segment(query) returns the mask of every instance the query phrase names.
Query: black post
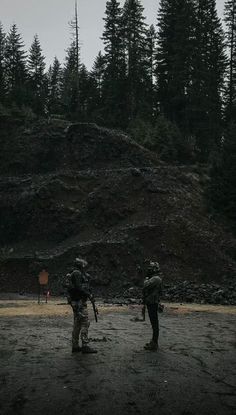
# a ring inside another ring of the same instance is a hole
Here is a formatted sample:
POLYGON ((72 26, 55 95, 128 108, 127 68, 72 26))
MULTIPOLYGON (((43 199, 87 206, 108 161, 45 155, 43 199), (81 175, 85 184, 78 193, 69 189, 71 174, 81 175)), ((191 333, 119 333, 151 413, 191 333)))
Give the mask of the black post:
POLYGON ((38 294, 38 304, 40 304, 40 296, 41 286, 39 283, 38 294))

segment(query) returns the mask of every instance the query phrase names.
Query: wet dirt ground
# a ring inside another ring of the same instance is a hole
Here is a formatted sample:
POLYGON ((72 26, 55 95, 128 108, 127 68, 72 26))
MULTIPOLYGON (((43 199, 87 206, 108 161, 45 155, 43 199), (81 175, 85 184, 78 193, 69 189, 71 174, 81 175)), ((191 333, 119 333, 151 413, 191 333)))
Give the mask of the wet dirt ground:
POLYGON ((47 304, 39 304, 31 299, 18 301, 5 299, 0 301, 0 415, 66 414, 99 415, 147 414, 203 415, 232 415, 236 413, 236 337, 235 333, 236 321, 236 307, 166 304, 165 311, 160 317, 160 349, 156 352, 143 351, 143 346, 150 338, 151 331, 148 319, 144 322, 134 322, 135 317, 140 316, 140 306, 99 306, 99 320, 96 325, 90 308, 91 325, 90 330, 91 346, 98 349, 98 355, 71 354, 72 312, 63 299, 55 299, 47 304))

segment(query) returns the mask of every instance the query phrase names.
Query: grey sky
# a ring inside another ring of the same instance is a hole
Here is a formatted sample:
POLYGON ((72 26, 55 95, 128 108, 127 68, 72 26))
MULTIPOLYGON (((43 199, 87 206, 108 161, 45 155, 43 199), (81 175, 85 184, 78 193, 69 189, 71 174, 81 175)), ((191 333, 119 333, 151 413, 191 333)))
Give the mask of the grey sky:
MULTIPOLYGON (((62 63, 64 60, 65 52, 70 42, 70 33, 68 23, 74 16, 74 0, 0 0, 0 19, 5 30, 8 31, 10 26, 14 23, 16 23, 25 43, 27 50, 33 41, 34 34, 38 33, 47 64, 52 63, 55 54, 62 63)), ((81 60, 90 69, 97 54, 102 48, 102 42, 100 39, 103 29, 103 22, 106 0, 78 0, 81 49, 81 60)), ((145 14, 148 24, 156 23, 157 12, 159 0, 143 0, 142 3, 145 8, 145 14)), ((222 15, 224 0, 217 0, 220 15, 222 15)), ((124 0, 119 0, 123 6, 124 0)))

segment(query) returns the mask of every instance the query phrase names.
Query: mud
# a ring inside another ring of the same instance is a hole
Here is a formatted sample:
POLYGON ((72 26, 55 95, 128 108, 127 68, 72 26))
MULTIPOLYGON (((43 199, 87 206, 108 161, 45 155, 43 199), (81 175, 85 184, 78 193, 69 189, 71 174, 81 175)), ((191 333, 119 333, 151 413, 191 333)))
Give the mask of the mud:
POLYGON ((46 304, 38 305, 36 301, 16 301, 12 299, 0 301, 0 323, 1 329, 0 352, 0 415, 63 414, 84 414, 89 415, 114 414, 160 414, 191 415, 196 414, 233 415, 236 409, 235 366, 236 361, 235 354, 236 339, 235 335, 236 307, 166 304, 165 311, 160 317, 160 347, 158 352, 147 352, 143 350, 144 343, 150 339, 151 332, 149 322, 132 322, 134 318, 140 315, 140 306, 121 306, 99 305, 99 323, 95 323, 90 309, 90 333, 91 343, 98 351, 98 355, 72 355, 70 341, 72 326, 72 316, 70 308, 65 304, 63 299, 58 299, 46 304))

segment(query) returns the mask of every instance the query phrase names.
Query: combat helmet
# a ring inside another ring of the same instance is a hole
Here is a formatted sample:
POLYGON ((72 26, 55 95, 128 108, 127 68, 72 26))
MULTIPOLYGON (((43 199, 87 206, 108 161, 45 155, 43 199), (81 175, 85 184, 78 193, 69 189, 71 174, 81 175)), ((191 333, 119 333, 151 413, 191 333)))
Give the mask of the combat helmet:
POLYGON ((75 262, 76 266, 80 269, 83 269, 87 267, 88 263, 86 260, 78 257, 75 258, 75 262))
POLYGON ((160 266, 158 262, 156 261, 150 260, 148 263, 147 270, 148 272, 153 273, 159 273, 160 271, 160 266))

